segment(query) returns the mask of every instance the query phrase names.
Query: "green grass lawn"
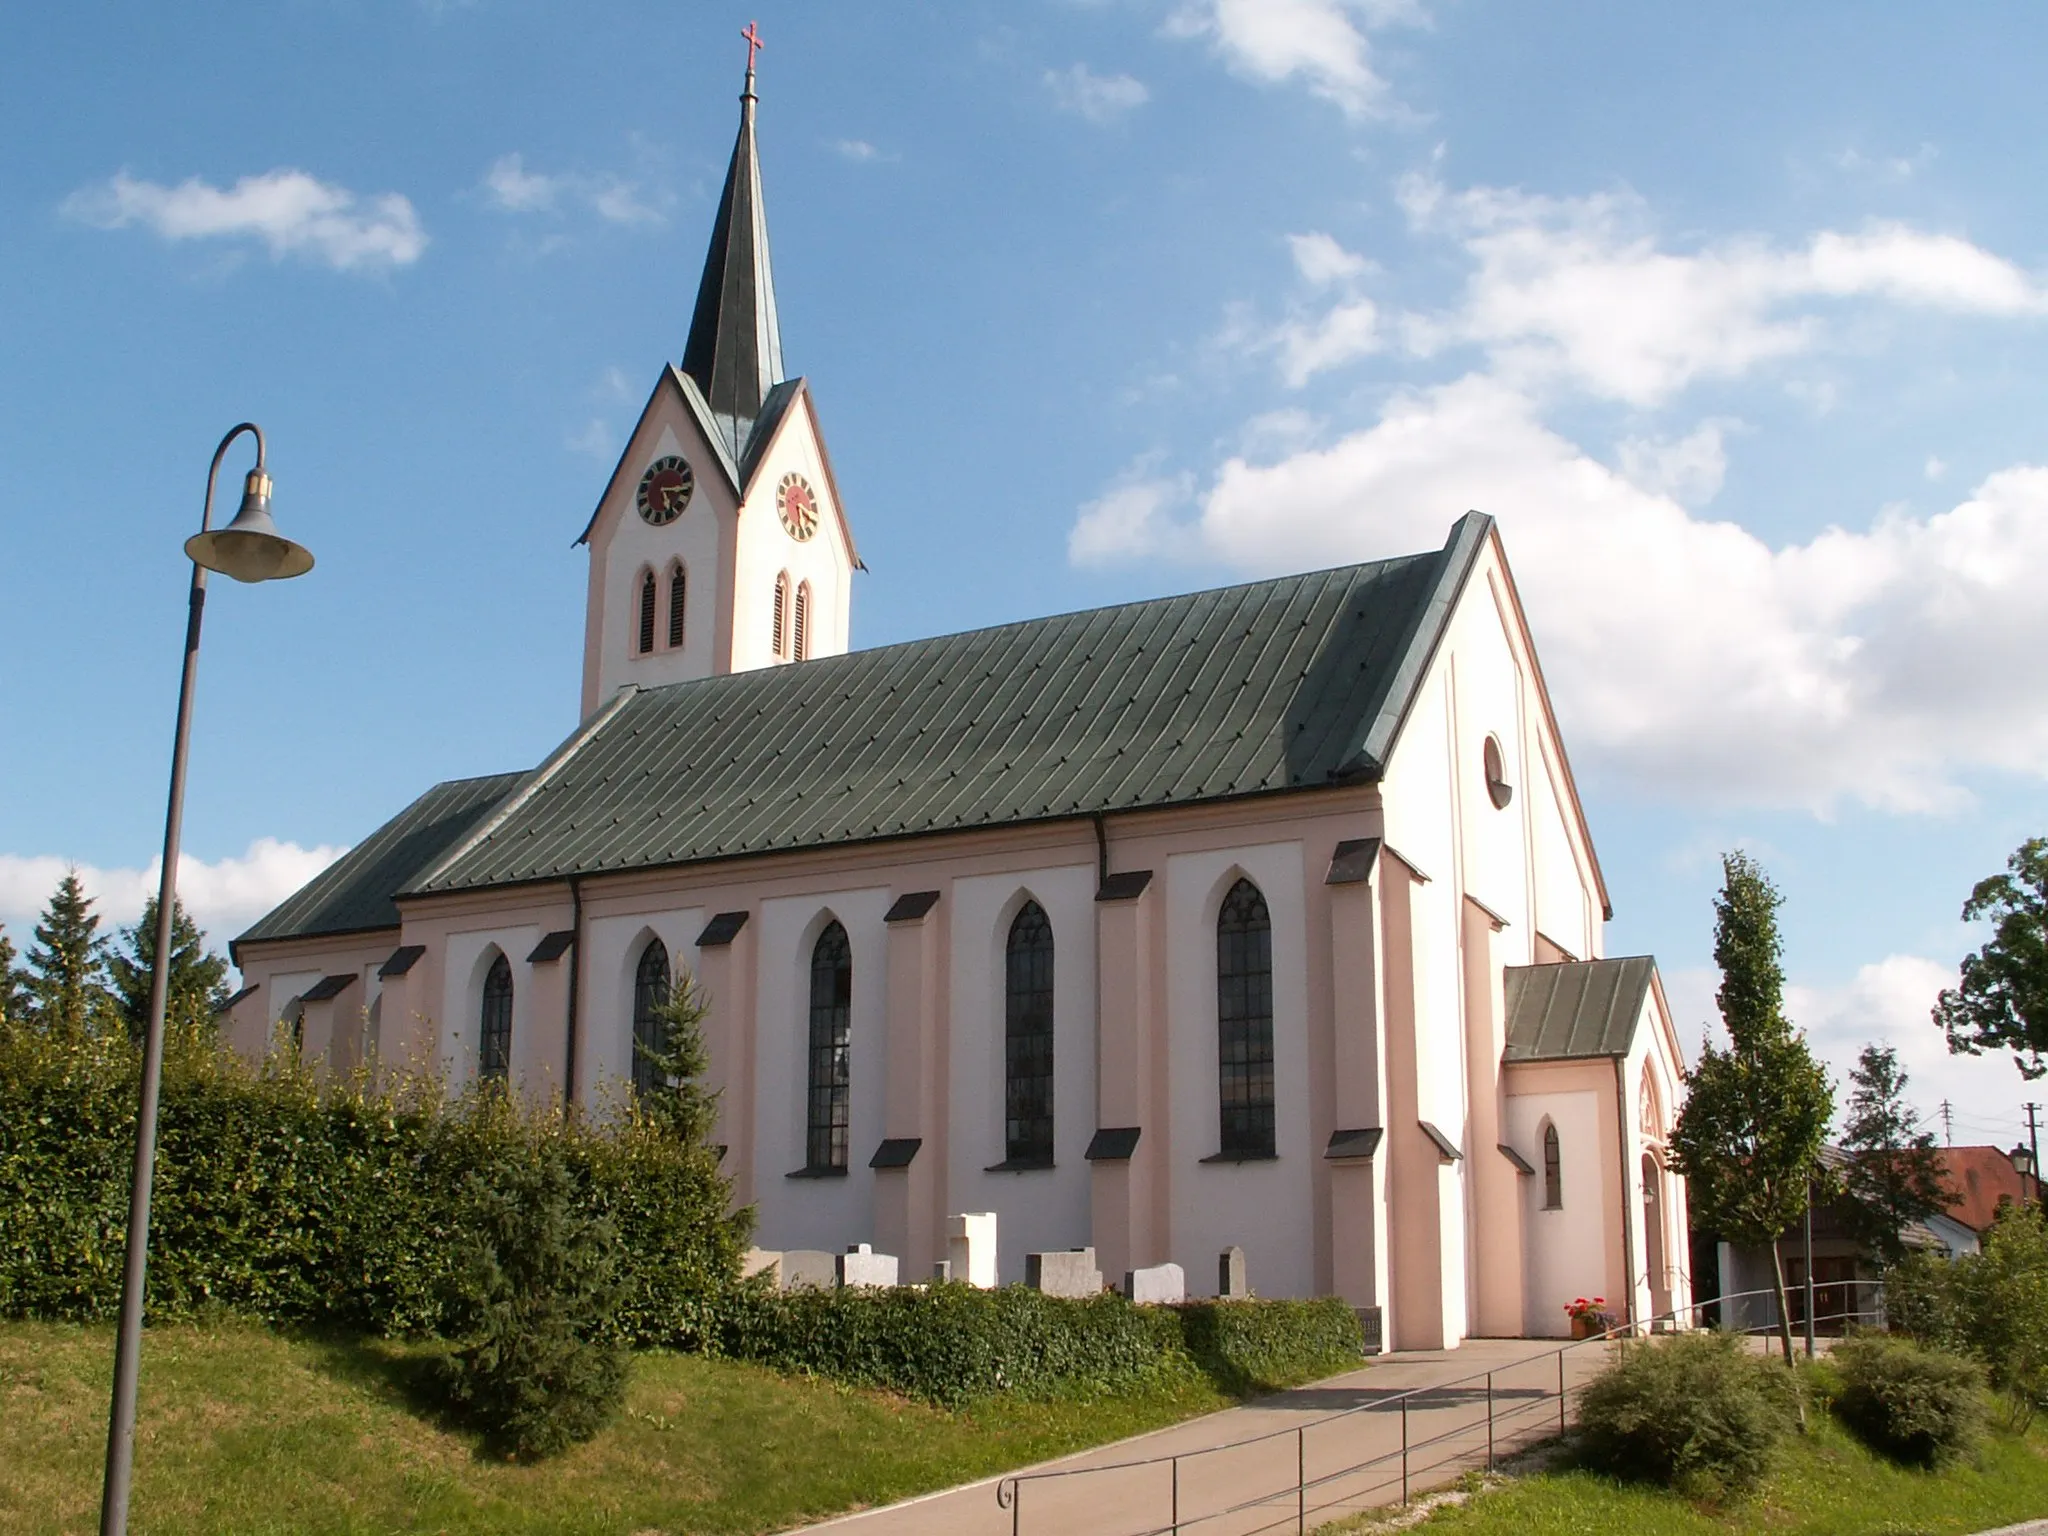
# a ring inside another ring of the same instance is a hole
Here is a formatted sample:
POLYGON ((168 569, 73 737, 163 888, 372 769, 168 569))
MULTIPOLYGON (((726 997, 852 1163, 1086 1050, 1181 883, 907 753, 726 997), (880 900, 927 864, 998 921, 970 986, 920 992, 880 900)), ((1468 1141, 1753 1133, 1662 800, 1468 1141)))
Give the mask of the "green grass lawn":
MULTIPOLYGON (((423 1414, 407 1387, 419 1350, 377 1341, 282 1335, 255 1325, 224 1324, 152 1328, 145 1339, 132 1525, 149 1536, 195 1533, 517 1532, 526 1533, 759 1532, 968 1480, 1227 1406, 1230 1401, 1205 1381, 1087 1401, 993 1402, 959 1413, 690 1355, 636 1356, 625 1414, 592 1442, 539 1466, 508 1465, 479 1457, 474 1439, 423 1414)), ((113 1349, 110 1328, 0 1324, 0 1534, 95 1530, 113 1349)))
MULTIPOLYGON (((1437 1513, 1412 1530, 1442 1536, 1747 1536, 1952 1536, 2048 1516, 2048 1435, 1997 1434, 1979 1464, 1932 1472, 1904 1469, 1868 1451, 1822 1412, 1812 1434, 1792 1440, 1775 1475, 1757 1496, 1721 1509, 1702 1507, 1670 1493, 1578 1471, 1552 1471, 1514 1479, 1437 1513)), ((1367 1518, 1327 1528, 1328 1533, 1374 1531, 1379 1523, 1367 1518)))

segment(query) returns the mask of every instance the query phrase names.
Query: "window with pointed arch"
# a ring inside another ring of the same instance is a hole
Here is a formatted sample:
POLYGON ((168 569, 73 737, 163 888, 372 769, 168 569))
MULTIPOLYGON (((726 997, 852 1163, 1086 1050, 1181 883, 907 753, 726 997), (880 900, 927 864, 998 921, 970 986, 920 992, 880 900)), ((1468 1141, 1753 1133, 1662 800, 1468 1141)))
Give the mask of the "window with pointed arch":
POLYGON ((811 956, 808 1031, 806 1173, 844 1172, 847 1168, 850 1127, 850 1033, 852 966, 850 946, 844 927, 836 919, 820 934, 811 956))
POLYGON ((636 1095, 647 1096, 667 1085, 660 1061, 669 1047, 665 1010, 669 1000, 671 973, 668 951, 657 936, 648 940, 636 966, 633 999, 632 1032, 633 1054, 631 1078, 636 1095))
POLYGON ((798 583, 794 596, 793 645, 793 658, 801 662, 810 656, 811 633, 812 589, 808 580, 798 583))
POLYGON ((649 570, 642 573, 638 603, 636 640, 637 654, 646 655, 652 653, 655 647, 657 590, 657 583, 653 572, 649 570))
POLYGON ((1276 1155, 1270 913, 1262 894, 1252 882, 1240 878, 1227 893, 1217 919, 1217 953, 1219 1052, 1220 1150, 1223 1157, 1270 1158, 1276 1155))
POLYGON ((787 659, 789 655, 790 579, 788 572, 784 571, 777 575, 774 588, 772 614, 772 652, 777 658, 787 659))
POLYGON ((1006 945, 1005 994, 1005 1162, 1014 1165, 1051 1166, 1054 1160, 1054 937, 1047 915, 1036 901, 1027 901, 1011 924, 1006 945))
POLYGON ((667 646, 671 649, 679 648, 685 643, 686 575, 682 563, 678 562, 671 566, 668 581, 667 646))
POLYGON ((1561 1145, 1559 1134, 1554 1123, 1546 1121, 1542 1132, 1542 1171, 1544 1202, 1543 1209, 1558 1210, 1563 1208, 1562 1189, 1561 1145))
POLYGON ((481 1000, 478 1043, 478 1075, 486 1082, 503 1082, 508 1079, 511 1052, 514 988, 511 966, 502 951, 494 959, 485 978, 481 1000))

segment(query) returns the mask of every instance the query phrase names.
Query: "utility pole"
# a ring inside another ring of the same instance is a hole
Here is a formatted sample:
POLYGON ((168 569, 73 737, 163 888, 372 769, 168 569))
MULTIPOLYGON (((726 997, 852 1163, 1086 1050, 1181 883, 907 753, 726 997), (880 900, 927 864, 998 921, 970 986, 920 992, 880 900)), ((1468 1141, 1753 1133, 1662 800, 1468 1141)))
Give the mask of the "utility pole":
POLYGON ((2032 1157, 2032 1173, 2036 1204, 2041 1203, 2040 1173, 2041 1169, 2038 1133, 2038 1116, 2041 1106, 2035 1102, 2029 1102, 2023 1106, 2027 1112, 2030 1149, 2032 1157))
POLYGON ((1952 1122, 1953 1114, 1951 1102, 1945 1098, 1940 1104, 1940 1115, 1944 1128, 1944 1135, 1945 1145, 1952 1149, 1953 1145, 1952 1122))

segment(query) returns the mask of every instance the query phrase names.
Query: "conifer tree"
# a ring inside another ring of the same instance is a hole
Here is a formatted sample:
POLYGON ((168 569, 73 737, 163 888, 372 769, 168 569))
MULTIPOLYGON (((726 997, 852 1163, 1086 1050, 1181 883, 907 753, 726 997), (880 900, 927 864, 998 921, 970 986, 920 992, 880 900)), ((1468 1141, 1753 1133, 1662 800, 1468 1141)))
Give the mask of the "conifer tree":
MULTIPOLYGON (((218 1010, 226 1002, 228 962, 205 948, 202 936, 180 901, 174 897, 171 961, 166 1007, 166 1040, 192 1044, 210 1038, 218 1010)), ((146 1029, 156 942, 158 903, 154 895, 147 900, 138 923, 121 930, 122 945, 108 957, 108 971, 118 1011, 132 1039, 140 1041, 146 1029)))
POLYGON ((68 1041, 79 1041, 105 1027, 114 1011, 106 983, 106 940, 98 934, 99 920, 73 868, 59 884, 34 931, 35 944, 28 957, 36 1023, 43 1034, 68 1041))
POLYGON ((1895 1049, 1867 1044, 1851 1074, 1852 1089, 1842 1143, 1850 1158, 1842 1179, 1850 1223, 1857 1237, 1889 1267, 1904 1258, 1903 1227, 1944 1210, 1949 1200, 1934 1135, 1922 1129, 1903 1095, 1908 1076, 1899 1066, 1895 1049))
POLYGON ((1780 1238, 1804 1213, 1822 1179, 1820 1153, 1833 1112, 1833 1092, 1826 1071, 1812 1056, 1803 1036, 1784 1016, 1782 954, 1776 913, 1783 900, 1759 865, 1741 852, 1724 855, 1724 887, 1716 902, 1715 958, 1724 979, 1717 998, 1731 1044, 1724 1050, 1704 1041, 1672 1139, 1675 1166, 1688 1180, 1688 1196, 1696 1225, 1741 1246, 1766 1247, 1770 1253, 1780 1335, 1787 1364, 1793 1356, 1780 1238))
POLYGON ((18 967, 16 947, 5 932, 4 925, 0 925, 0 1035, 26 1025, 30 1017, 31 1001, 27 975, 18 967))
POLYGON ((716 1124, 719 1093, 703 1085, 710 1060, 701 1025, 710 1012, 704 993, 688 970, 681 970, 658 1011, 661 1025, 659 1046, 635 1045, 654 1066, 659 1087, 638 1099, 638 1110, 663 1128, 672 1139, 686 1145, 705 1145, 716 1124))

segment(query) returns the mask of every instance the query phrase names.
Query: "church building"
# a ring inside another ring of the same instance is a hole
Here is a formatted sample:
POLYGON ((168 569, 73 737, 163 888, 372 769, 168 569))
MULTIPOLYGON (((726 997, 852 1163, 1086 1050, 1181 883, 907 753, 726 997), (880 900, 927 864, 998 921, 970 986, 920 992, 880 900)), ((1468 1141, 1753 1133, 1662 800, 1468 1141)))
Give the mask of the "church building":
POLYGON ((245 985, 225 1023, 237 1048, 260 1054, 287 1024, 303 1051, 343 1070, 370 1061, 431 1063, 455 1090, 480 1079, 598 1113, 651 1086, 645 1054, 665 992, 685 970, 703 987, 725 1166, 767 1249, 874 1245, 919 1278, 943 1257, 952 1213, 997 1212, 1000 1280, 1022 1279, 1025 1253, 1093 1245, 1105 1276, 1171 1260, 1205 1293, 1226 1247, 1240 1246, 1256 1293, 1340 1296, 1378 1316, 1389 1348, 1449 1348, 1468 1336, 1560 1335, 1577 1296, 1641 1322, 1689 1302, 1684 1183, 1666 1167, 1683 1061, 1653 960, 1603 956, 1607 892, 1497 524, 1476 512, 1449 521, 1443 546, 1350 566, 858 651, 848 649, 858 552, 808 384, 785 372, 762 201, 752 71, 681 362, 665 366, 579 540, 590 560, 579 725, 536 768, 436 785, 235 941, 245 985))

